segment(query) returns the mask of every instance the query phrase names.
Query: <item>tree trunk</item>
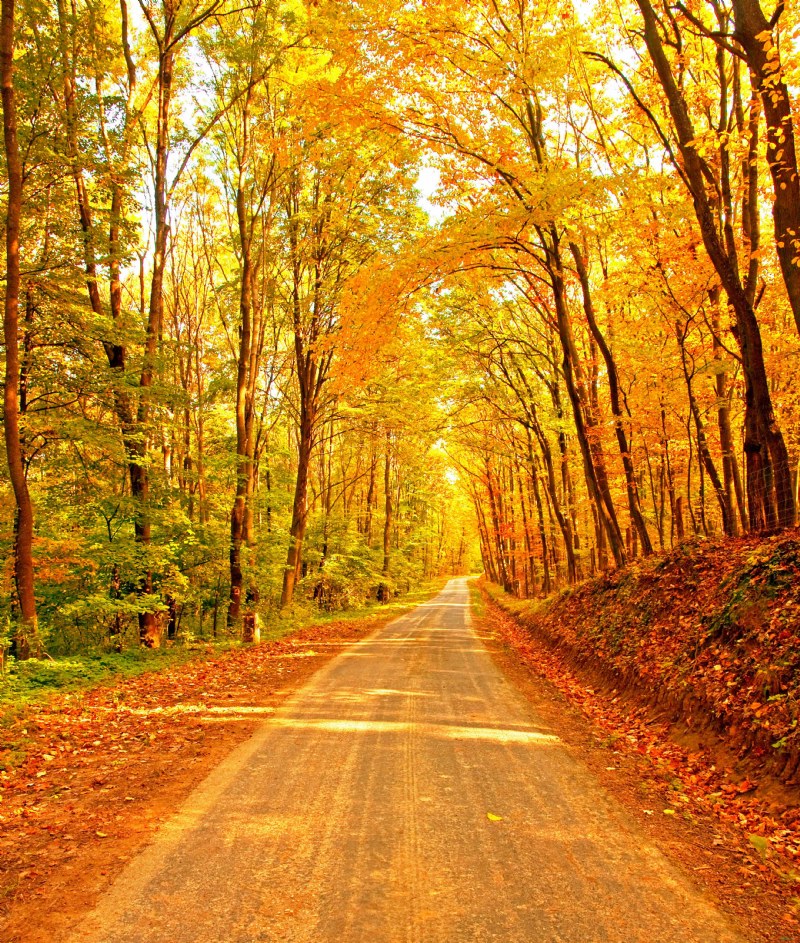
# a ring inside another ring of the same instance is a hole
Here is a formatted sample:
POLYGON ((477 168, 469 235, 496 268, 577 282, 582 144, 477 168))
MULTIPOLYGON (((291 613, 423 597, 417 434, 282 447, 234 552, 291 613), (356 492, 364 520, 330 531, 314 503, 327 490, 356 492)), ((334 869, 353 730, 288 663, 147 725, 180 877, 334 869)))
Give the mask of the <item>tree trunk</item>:
POLYGON ((505 592, 511 592, 511 587, 504 544, 502 520, 498 497, 493 484, 493 474, 489 460, 485 458, 486 478, 486 485, 489 499, 495 542, 497 552, 498 574, 505 592))
POLYGON ((596 435, 590 436, 586 424, 593 424, 587 412, 586 393, 581 387, 579 373, 580 369, 569 317, 560 254, 554 233, 547 248, 549 269, 554 296, 558 330, 563 355, 562 368, 571 405, 578 439, 583 459, 587 488, 597 507, 600 522, 617 566, 623 566, 626 561, 624 542, 611 496, 599 441, 596 435))
POLYGON ((681 175, 692 198, 704 246, 718 274, 736 316, 736 337, 740 347, 745 380, 745 444, 749 520, 751 529, 767 531, 793 526, 795 519, 795 505, 787 449, 774 413, 764 359, 760 329, 753 307, 739 278, 737 260, 730 257, 720 238, 718 223, 706 187, 706 174, 710 172, 694 145, 696 136, 682 92, 675 80, 659 34, 658 20, 649 0, 636 0, 644 18, 644 39, 666 97, 682 159, 681 175))
POLYGON ((624 469, 630 517, 639 536, 643 554, 647 557, 654 552, 641 508, 633 461, 624 426, 618 373, 616 363, 610 348, 598 325, 594 310, 587 268, 582 253, 573 241, 569 246, 575 262, 582 289, 584 309, 591 333, 600 349, 606 366, 612 412, 614 418, 615 432, 624 469))
POLYGON ((14 560, 14 578, 20 612, 19 625, 15 627, 14 644, 16 658, 25 659, 39 648, 32 548, 34 520, 32 504, 25 473, 19 415, 20 358, 19 351, 20 241, 20 229, 23 191, 23 171, 18 139, 13 60, 14 56, 15 0, 3 0, 0 15, 0 90, 2 94, 3 126, 8 183, 6 221, 6 287, 4 303, 5 378, 4 383, 4 433, 9 472, 16 505, 14 560))
POLYGON ((298 465, 294 494, 289 546, 284 574, 281 602, 282 609, 292 602, 296 585, 301 577, 302 553, 307 521, 307 497, 311 455, 313 448, 313 434, 314 422, 307 405, 301 412, 301 423, 299 432, 298 465))
POLYGON ((246 205, 244 171, 249 156, 248 97, 243 108, 244 139, 239 162, 239 171, 236 190, 236 204, 238 228, 241 249, 239 346, 237 355, 236 404, 236 491, 230 519, 230 592, 227 621, 229 627, 235 626, 242 616, 243 588, 242 547, 248 537, 248 497, 252 490, 253 465, 252 456, 252 433, 254 402, 250 394, 251 349, 253 345, 251 228, 246 205))
MULTIPOLYGON (((715 388, 717 400, 717 412, 723 467, 723 479, 727 505, 730 510, 730 529, 733 536, 738 535, 740 522, 742 531, 747 529, 747 522, 744 495, 735 449, 730 417, 729 392, 727 372, 718 367, 715 377, 715 388)), ((722 358, 722 349, 717 337, 720 328, 718 307, 719 301, 719 292, 715 290, 710 293, 712 309, 712 326, 714 333, 714 358, 719 362, 722 358)))
POLYGON ((485 514, 485 502, 475 481, 470 478, 469 488, 476 514, 482 563, 486 574, 491 582, 498 584, 499 580, 497 568, 495 562, 485 514))
POLYGON ((384 465, 384 478, 385 508, 383 538, 383 555, 382 574, 388 575, 390 567, 390 543, 393 514, 391 479, 391 465, 390 434, 387 432, 387 441, 384 465))
POLYGON ((507 495, 508 519, 508 531, 509 569, 512 591, 515 596, 519 596, 518 552, 516 535, 515 492, 515 484, 512 469, 509 465, 507 485, 505 473, 501 480, 501 491, 507 495))
MULTIPOLYGON (((555 517, 562 535, 567 563, 567 578, 570 585, 577 583, 577 562, 575 556, 572 524, 562 509, 558 496, 555 470, 550 447, 545 434, 538 421, 538 417, 533 409, 534 426, 533 431, 536 437, 545 467, 546 477, 546 490, 550 500, 549 504, 555 517)), ((533 450, 532 438, 528 435, 528 456, 533 475, 535 474, 536 462, 533 450)), ((562 457, 562 468, 564 467, 565 453, 562 457)))
POLYGON ((540 541, 542 549, 542 569, 543 573, 541 591, 543 595, 548 595, 553 589, 550 567, 549 550, 542 503, 539 482, 537 464, 533 458, 532 447, 529 438, 529 457, 531 461, 530 475, 537 515, 537 522, 540 541))
POLYGON ((800 183, 790 93, 782 72, 779 52, 772 35, 773 23, 767 20, 757 0, 733 0, 735 36, 743 49, 763 105, 767 139, 767 162, 773 183, 773 216, 776 251, 797 329, 800 333, 800 205, 800 183))
MULTIPOLYGON (((60 22, 64 104, 66 119, 66 151, 75 185, 78 214, 83 240, 84 266, 87 291, 92 312, 100 319, 106 318, 99 288, 93 235, 94 223, 91 205, 79 157, 75 65, 70 52, 65 9, 60 1, 58 8, 60 22)), ((132 397, 123 389, 127 355, 125 347, 115 342, 104 341, 103 346, 115 381, 114 403, 127 461, 131 492, 137 504, 134 520, 135 541, 145 548, 149 545, 151 533, 146 507, 149 497, 146 434, 142 424, 134 419, 132 397)), ((122 188, 118 180, 113 179, 109 231, 110 312, 113 324, 119 327, 122 316, 122 289, 120 273, 120 241, 122 198, 122 188)), ((148 648, 159 644, 159 631, 155 612, 146 612, 139 615, 140 641, 148 648)), ((147 569, 138 587, 144 596, 152 594, 152 575, 147 569)), ((127 22, 123 17, 123 42, 127 43, 127 22)), ((129 70, 130 83, 135 83, 135 75, 129 70)), ((127 8, 122 4, 123 15, 127 8)))
MULTIPOLYGON (((681 353, 681 359, 690 410, 695 424, 698 458, 701 476, 704 470, 709 475, 720 509, 724 533, 732 537, 735 533, 733 521, 732 508, 729 502, 729 496, 721 480, 709 449, 700 411, 692 386, 692 377, 687 366, 687 353, 685 348, 686 328, 678 324, 675 329, 681 353)), ((704 503, 701 503, 702 517, 705 531, 705 514, 704 503)), ((701 494, 703 494, 702 478, 701 478, 701 494)))
POLYGON ((366 499, 366 503, 364 533, 367 547, 372 547, 372 541, 373 507, 375 498, 376 475, 378 458, 375 446, 375 431, 373 428, 373 433, 370 439, 370 467, 368 487, 366 499))
POLYGON ((141 645, 150 648, 159 647, 161 639, 160 625, 151 599, 154 589, 152 572, 148 558, 152 534, 150 515, 150 487, 149 464, 147 460, 147 429, 150 416, 149 393, 155 378, 156 358, 163 322, 163 289, 169 228, 167 217, 168 206, 167 189, 167 162, 169 147, 169 127, 174 59, 170 36, 165 36, 164 44, 166 51, 159 56, 158 83, 157 125, 155 147, 154 218, 155 239, 145 345, 140 381, 140 394, 137 415, 137 442, 135 448, 136 465, 131 476, 132 495, 136 507, 135 538, 140 548, 144 570, 140 583, 140 593, 149 608, 139 614, 139 632, 141 645))
POLYGON ((383 552, 382 575, 384 579, 379 589, 379 599, 386 602, 389 597, 388 575, 390 570, 391 554, 391 531, 394 511, 392 498, 391 475, 391 433, 387 431, 386 436, 386 447, 384 463, 384 484, 385 506, 383 537, 383 552))
POLYGON ((515 460, 514 469, 516 473, 517 487, 520 500, 520 508, 522 517, 523 535, 525 551, 525 564, 523 568, 524 582, 524 595, 527 599, 532 595, 535 585, 535 566, 531 528, 525 494, 522 472, 519 463, 515 460))

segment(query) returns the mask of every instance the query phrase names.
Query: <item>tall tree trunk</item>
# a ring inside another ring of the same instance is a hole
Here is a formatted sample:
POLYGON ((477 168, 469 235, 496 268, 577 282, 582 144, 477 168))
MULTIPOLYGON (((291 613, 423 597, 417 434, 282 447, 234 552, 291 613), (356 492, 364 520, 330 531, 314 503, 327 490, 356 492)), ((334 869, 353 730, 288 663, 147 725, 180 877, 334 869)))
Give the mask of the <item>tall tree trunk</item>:
POLYGON ((562 265, 556 234, 552 232, 549 240, 543 240, 547 246, 548 266, 555 303, 558 331, 563 354, 562 367, 584 465, 586 481, 590 496, 596 505, 600 522, 617 566, 623 566, 626 562, 625 546, 611 496, 599 440, 596 435, 589 435, 593 424, 580 375, 580 367, 572 331, 567 303, 562 265))
MULTIPOLYGON (((77 79, 75 71, 74 42, 70 37, 64 2, 60 0, 58 7, 62 64, 63 103, 66 121, 66 152, 75 186, 77 207, 82 236, 86 287, 92 313, 102 322, 106 315, 99 287, 94 236, 94 219, 80 156, 76 94, 77 79)), ((114 380, 114 407, 122 437, 132 495, 139 499, 134 520, 134 530, 137 543, 149 543, 149 526, 144 519, 141 500, 149 495, 145 433, 134 418, 134 405, 125 387, 124 377, 127 354, 125 346, 114 340, 104 340, 103 345, 114 380)), ((112 167, 111 150, 107 145, 106 154, 112 178, 109 232, 109 293, 111 320, 115 328, 120 328, 122 317, 122 288, 120 266, 121 249, 120 243, 123 188, 112 167)), ((139 617, 141 641, 147 645, 157 644, 158 634, 154 613, 145 613, 139 617)), ((121 2, 122 18, 122 38, 127 54, 127 6, 121 2)), ((146 594, 152 592, 152 576, 147 572, 139 589, 146 594)), ((135 70, 128 56, 130 89, 135 87, 135 70)))
MULTIPOLYGON (((722 483, 709 448, 699 407, 693 390, 692 375, 689 371, 685 346, 687 327, 678 324, 675 329, 681 353, 681 359, 690 410, 695 426, 698 451, 698 460, 701 477, 701 497, 704 497, 703 469, 707 473, 712 484, 720 509, 724 533, 729 536, 734 535, 735 530, 731 505, 729 501, 729 495, 722 483)), ((706 531, 704 499, 701 506, 703 525, 706 531)))
POLYGON ((491 582, 499 584, 498 572, 484 511, 484 504, 476 488, 472 487, 472 496, 478 522, 479 538, 482 560, 485 572, 491 582))
POLYGON ((517 490, 519 494, 523 529, 523 535, 525 550, 525 564, 523 568, 524 582, 524 596, 529 599, 535 587, 535 562, 531 530, 528 511, 526 504, 525 489, 523 482, 522 470, 517 459, 514 464, 517 482, 517 490))
MULTIPOLYGON (((251 128, 250 124, 253 88, 252 81, 247 88, 242 107, 241 119, 242 135, 236 154, 238 164, 235 197, 236 212, 241 258, 239 302, 240 316, 237 359, 236 400, 236 490, 231 515, 230 546, 230 593, 227 624, 233 627, 241 618, 243 642, 256 642, 258 617, 255 607, 261 595, 253 577, 245 590, 242 563, 243 547, 248 550, 252 572, 255 550, 255 539, 253 507, 256 483, 257 459, 256 408, 257 384, 263 351, 266 326, 263 307, 257 296, 255 283, 257 267, 253 245, 255 225, 259 217, 259 210, 253 212, 248 200, 250 166, 252 155, 251 128)), ((271 169, 263 183, 262 195, 268 193, 272 178, 271 169)))
POLYGON ((376 447, 376 438, 377 432, 373 425, 372 433, 370 437, 370 467, 366 500, 364 533, 367 547, 372 547, 373 513, 373 506, 375 501, 376 477, 378 458, 376 447))
MULTIPOLYGON (((562 508, 559 498, 555 470, 550 445, 544 432, 539 422, 536 410, 532 406, 533 431, 537 441, 544 465, 546 474, 546 491, 549 497, 549 505, 561 531, 567 562, 567 579, 571 585, 577 582, 578 578, 572 524, 562 508)), ((537 465, 534 453, 532 440, 529 433, 528 438, 528 456, 532 475, 536 474, 535 470, 537 465)), ((566 445, 565 440, 561 444, 565 449, 566 445)), ((562 455, 562 470, 565 457, 562 455)), ((553 553, 556 547, 551 547, 553 553)), ((569 498, 566 494, 565 500, 569 498)))
POLYGON ((8 178, 8 194, 5 224, 6 234, 6 287, 4 303, 5 376, 4 383, 4 427, 6 451, 10 477, 16 504, 16 516, 14 558, 14 577, 20 612, 19 624, 15 627, 14 642, 16 657, 24 659, 39 647, 32 547, 34 523, 32 502, 28 488, 23 459, 19 405, 20 363, 19 346, 20 230, 23 190, 23 171, 18 138, 16 105, 14 84, 15 12, 14 0, 3 0, 0 15, 0 89, 2 97, 4 143, 8 178))
MULTIPOLYGON (((515 492, 515 485, 512 466, 508 465, 508 481, 504 473, 501 479, 501 492, 507 495, 506 504, 508 511, 508 531, 509 569, 512 591, 514 595, 519 596, 518 552, 516 535, 515 492)), ((506 467, 505 462, 502 469, 505 473, 506 467)))
POLYGON ((321 312, 321 275, 318 264, 314 266, 314 285, 310 303, 310 318, 304 321, 304 306, 301 300, 301 290, 304 276, 299 250, 299 179, 296 174, 290 177, 287 205, 292 286, 291 298, 295 361, 299 395, 298 465, 286 566, 284 572, 281 600, 281 608, 290 604, 301 575, 303 546, 307 523, 307 499, 310 468, 322 391, 331 361, 331 352, 319 353, 314 346, 319 336, 321 312))
MULTIPOLYGON (((384 461, 384 487, 385 505, 383 539, 383 552, 382 575, 387 580, 390 571, 391 553, 391 531, 394 511, 392 498, 391 475, 391 433, 387 431, 386 436, 386 447, 384 461)), ((389 594, 388 584, 382 583, 382 601, 387 601, 389 594)))
POLYGON ((633 461, 624 426, 618 371, 613 354, 597 322, 592 297, 587 267, 582 253, 575 243, 571 241, 570 248, 575 263, 582 289, 584 308, 590 331, 602 354, 606 367, 612 413, 614 417, 615 432, 624 469, 630 517, 639 536, 643 553, 646 557, 652 554, 653 548, 641 508, 633 461))
POLYGON ((495 543, 497 554, 498 573, 502 586, 506 592, 510 592, 511 588, 503 536, 503 524, 499 498, 493 483, 493 473, 489 460, 485 458, 486 477, 485 482, 489 499, 495 543))
MULTIPOLYGON (((555 224, 551 222, 547 226, 535 225, 543 257, 537 256, 537 264, 543 264, 547 271, 555 303, 557 331, 562 353, 562 367, 584 465, 585 477, 591 500, 595 502, 600 520, 618 567, 626 563, 624 542, 611 495, 602 447, 599 435, 588 435, 587 426, 594 432, 593 411, 584 380, 572 330, 567 298, 559 235, 555 224)), ((546 165, 546 151, 540 103, 528 95, 523 121, 529 140, 532 155, 539 166, 546 165)), ((538 291, 529 274, 523 272, 534 291, 538 291)))
POLYGON ((310 404, 306 403, 301 409, 301 420, 299 432, 298 455, 298 464, 293 503, 290 539, 284 575, 281 599, 281 608, 288 606, 293 599, 295 588, 301 576, 302 554, 307 522, 307 505, 308 485, 312 450, 313 452, 314 417, 310 404))
POLYGON ((227 621, 230 628, 241 619, 243 588, 242 550, 247 534, 248 495, 253 474, 252 449, 252 424, 254 403, 249 395, 250 385, 251 348, 253 344, 252 303, 252 282, 251 227, 247 212, 245 190, 245 171, 249 157, 248 96, 243 109, 243 139, 236 190, 236 209, 241 253, 240 296, 239 301, 240 317, 236 388, 236 491, 230 518, 230 592, 227 621))
POLYGON ((768 531, 792 526, 795 521, 795 504, 787 449, 774 413, 765 365, 759 324, 752 304, 739 278, 737 260, 729 255, 719 235, 719 221, 712 207, 706 187, 707 174, 711 173, 695 146, 696 135, 683 94, 676 82, 659 33, 659 21, 649 0, 637 0, 644 22, 644 39, 666 97, 682 159, 678 169, 692 198, 704 246, 716 270, 736 317, 736 337, 740 347, 745 378, 745 444, 750 529, 768 531))
POLYGON ((159 647, 161 635, 159 621, 151 600, 154 590, 153 575, 148 558, 152 536, 150 508, 150 477, 147 456, 147 429, 151 415, 149 391, 155 379, 156 359, 163 320, 163 287, 169 234, 167 184, 167 163, 169 147, 169 127, 174 57, 171 47, 172 35, 167 35, 164 40, 165 50, 159 57, 157 119, 155 151, 154 204, 154 249, 144 352, 140 381, 140 394, 137 414, 138 440, 135 451, 138 462, 131 478, 132 496, 136 505, 135 538, 140 548, 144 570, 140 584, 140 592, 144 599, 146 608, 139 614, 139 633, 141 645, 149 648, 159 647))
POLYGON ((767 136, 767 161, 773 184, 773 214, 776 251, 797 329, 800 333, 800 214, 800 182, 790 93, 783 75, 779 51, 772 34, 783 6, 783 0, 779 1, 773 21, 768 21, 761 8, 759 0, 733 0, 735 36, 743 49, 763 105, 767 136))
MULTIPOLYGON (((730 417, 729 390, 727 372, 718 366, 715 375, 715 388, 717 400, 717 413, 722 455, 723 479, 726 501, 730 511, 730 529, 733 536, 738 535, 740 522, 742 531, 747 529, 747 522, 744 495, 735 449, 730 417)), ((722 359, 722 350, 718 337, 719 329, 719 290, 713 290, 710 294, 712 318, 714 357, 719 363, 722 359)))
POLYGON ((542 569, 543 573, 541 591, 543 595, 548 595, 553 589, 550 564, 550 553, 547 536, 540 489, 538 470, 535 461, 530 470, 531 482, 537 514, 537 520, 539 536, 542 549, 542 569))

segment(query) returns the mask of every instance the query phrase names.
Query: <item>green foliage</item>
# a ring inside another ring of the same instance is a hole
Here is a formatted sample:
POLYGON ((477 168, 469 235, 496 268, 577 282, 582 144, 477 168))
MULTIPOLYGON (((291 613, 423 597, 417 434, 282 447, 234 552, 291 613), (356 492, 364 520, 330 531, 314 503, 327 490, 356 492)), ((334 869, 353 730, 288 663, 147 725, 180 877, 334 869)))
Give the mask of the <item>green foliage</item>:
MULTIPOLYGON (((152 210, 160 51, 152 31, 141 18, 130 17, 125 38, 120 7, 112 2, 53 6, 34 0, 17 8, 15 75, 21 145, 28 161, 22 228, 25 259, 20 345, 25 383, 21 421, 29 487, 35 508, 35 592, 43 650, 56 657, 132 650, 139 646, 140 617, 155 615, 156 635, 221 640, 240 633, 242 624, 226 625, 231 578, 231 513, 242 462, 236 439, 244 289, 250 287, 252 477, 248 494, 249 532, 241 553, 246 612, 255 610, 268 632, 295 617, 279 611, 297 476, 301 400, 294 341, 303 339, 321 370, 305 514, 307 523, 296 609, 305 616, 363 607, 384 586, 392 597, 425 580, 462 567, 472 540, 472 512, 446 478, 449 463, 436 445, 443 422, 439 377, 420 320, 406 321, 409 282, 392 276, 373 289, 393 258, 411 250, 426 225, 414 191, 416 156, 410 143, 363 118, 364 76, 327 34, 344 26, 328 8, 280 0, 200 18, 174 47, 175 71, 167 133, 169 239, 163 287, 154 293, 152 210), (246 240, 238 223, 241 208, 250 226, 251 282, 244 277, 246 240), (137 473, 146 475, 146 497, 134 495, 137 473), (386 553, 382 542, 388 496, 391 506, 386 553)), ((13 636, 14 497, 0 467, 0 552, 9 563, 0 576, 0 618, 13 636)), ((39 665, 25 684, 57 687, 70 672, 39 665)))

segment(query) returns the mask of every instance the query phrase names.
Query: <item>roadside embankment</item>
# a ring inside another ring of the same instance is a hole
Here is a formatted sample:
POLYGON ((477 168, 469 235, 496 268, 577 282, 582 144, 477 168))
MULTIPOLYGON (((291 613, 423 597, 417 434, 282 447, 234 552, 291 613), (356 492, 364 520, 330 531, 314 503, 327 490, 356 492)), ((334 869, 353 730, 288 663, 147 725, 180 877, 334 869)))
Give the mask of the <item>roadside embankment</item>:
POLYGON ((666 717, 704 735, 713 734, 733 750, 744 772, 758 770, 793 788, 800 783, 800 533, 797 529, 777 537, 686 543, 665 556, 642 561, 546 600, 519 601, 490 586, 490 595, 540 641, 555 649, 569 664, 592 675, 595 681, 620 693, 644 699, 666 717))

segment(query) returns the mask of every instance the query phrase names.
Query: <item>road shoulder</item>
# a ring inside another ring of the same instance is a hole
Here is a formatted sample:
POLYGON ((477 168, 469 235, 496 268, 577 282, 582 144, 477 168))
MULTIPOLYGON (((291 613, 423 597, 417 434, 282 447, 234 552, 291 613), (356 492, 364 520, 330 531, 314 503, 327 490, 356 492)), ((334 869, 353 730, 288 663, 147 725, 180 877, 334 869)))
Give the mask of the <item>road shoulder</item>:
MULTIPOLYGON (((612 733, 593 722, 559 682, 560 676, 546 668, 553 655, 527 638, 522 643, 518 624, 485 596, 479 597, 473 587, 473 626, 499 668, 539 717, 623 807, 640 832, 720 910, 744 936, 766 943, 792 943, 797 940, 798 924, 790 889, 759 857, 740 831, 707 814, 683 811, 668 771, 651 756, 643 753, 622 732, 612 733)), ((588 691, 592 682, 584 680, 588 691)))

